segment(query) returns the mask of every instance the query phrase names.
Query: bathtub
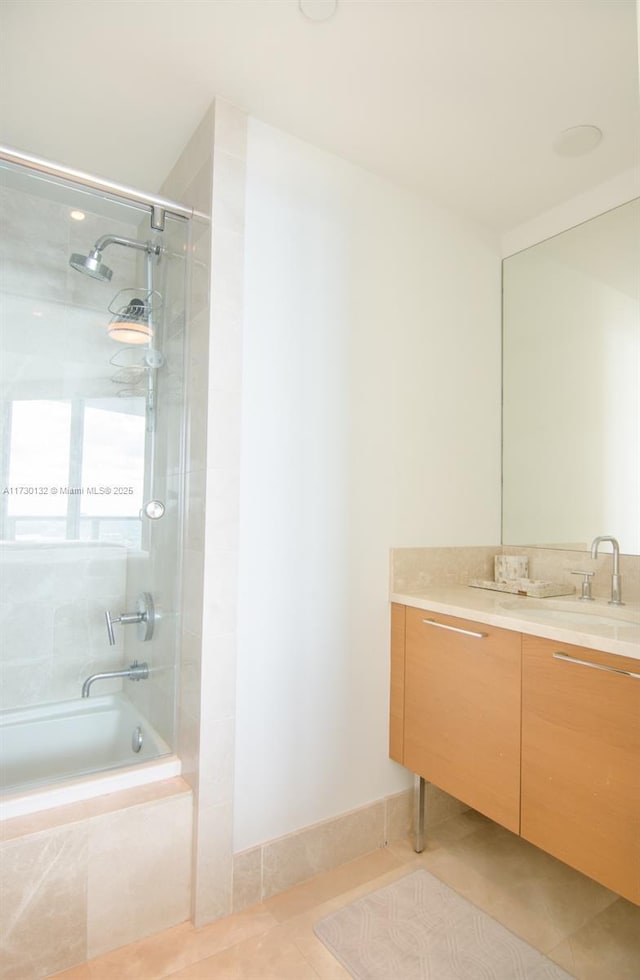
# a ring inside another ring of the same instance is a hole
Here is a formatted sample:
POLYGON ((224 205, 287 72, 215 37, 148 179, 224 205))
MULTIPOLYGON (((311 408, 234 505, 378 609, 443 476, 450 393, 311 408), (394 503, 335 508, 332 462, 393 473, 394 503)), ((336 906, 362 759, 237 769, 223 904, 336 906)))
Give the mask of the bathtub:
POLYGON ((133 704, 119 693, 0 712, 0 770, 1 788, 0 817, 6 819, 164 779, 181 774, 180 761, 133 704))

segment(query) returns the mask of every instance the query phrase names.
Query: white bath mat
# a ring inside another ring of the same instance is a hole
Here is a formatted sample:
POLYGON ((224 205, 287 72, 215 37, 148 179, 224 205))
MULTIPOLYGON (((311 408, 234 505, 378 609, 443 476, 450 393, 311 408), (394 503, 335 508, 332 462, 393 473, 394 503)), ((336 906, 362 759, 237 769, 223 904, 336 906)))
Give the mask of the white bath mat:
POLYGON ((419 870, 350 904, 320 921, 314 928, 315 933, 356 980, 572 980, 570 975, 429 873, 419 870))

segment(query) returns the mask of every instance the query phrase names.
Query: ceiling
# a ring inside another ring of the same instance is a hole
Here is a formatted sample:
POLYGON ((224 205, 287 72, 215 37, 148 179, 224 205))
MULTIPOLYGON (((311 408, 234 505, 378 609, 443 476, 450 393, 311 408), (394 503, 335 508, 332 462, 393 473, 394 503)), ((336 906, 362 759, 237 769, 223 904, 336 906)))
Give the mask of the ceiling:
POLYGON ((639 152, 638 42, 635 0, 339 0, 335 15, 317 24, 305 18, 292 0, 2 0, 0 42, 1 141, 16 148, 152 192, 158 189, 215 95, 223 97, 263 120, 422 194, 501 233, 638 164, 639 152), (584 123, 601 127, 605 138, 593 152, 583 157, 558 157, 551 146, 561 131, 584 123))

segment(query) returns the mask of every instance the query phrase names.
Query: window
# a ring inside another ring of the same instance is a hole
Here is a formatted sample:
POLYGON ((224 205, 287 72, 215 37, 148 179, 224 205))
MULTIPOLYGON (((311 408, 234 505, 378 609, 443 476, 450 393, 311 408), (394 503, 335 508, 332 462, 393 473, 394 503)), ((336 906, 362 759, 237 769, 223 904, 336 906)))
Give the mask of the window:
POLYGON ((6 540, 35 541, 86 540, 118 543, 140 548, 141 526, 139 515, 144 495, 145 429, 144 398, 115 398, 98 399, 40 400, 18 400, 8 403, 4 415, 5 446, 0 505, 1 537, 6 540))

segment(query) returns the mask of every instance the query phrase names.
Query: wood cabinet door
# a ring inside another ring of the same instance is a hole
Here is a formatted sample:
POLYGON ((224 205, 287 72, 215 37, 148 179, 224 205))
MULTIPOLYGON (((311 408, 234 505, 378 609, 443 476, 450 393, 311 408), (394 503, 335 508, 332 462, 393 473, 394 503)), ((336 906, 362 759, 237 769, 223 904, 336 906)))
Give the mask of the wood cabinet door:
POLYGON ((522 814, 522 836, 538 846, 635 903, 640 903, 640 677, 624 676, 621 669, 640 675, 640 661, 526 635, 523 640, 522 814))
POLYGON ((519 832, 520 775, 521 649, 521 634, 413 608, 406 609, 404 729, 404 765, 450 794, 514 832, 519 832))

